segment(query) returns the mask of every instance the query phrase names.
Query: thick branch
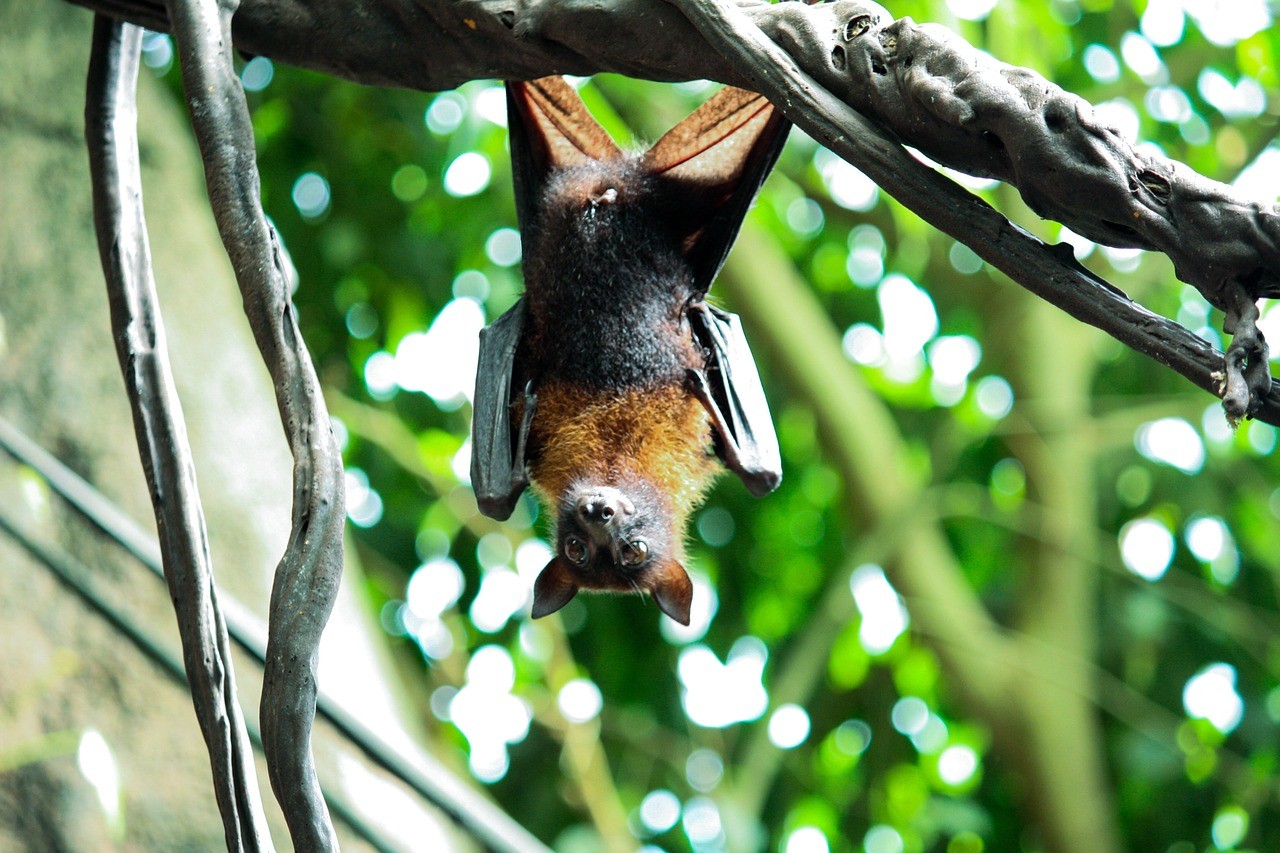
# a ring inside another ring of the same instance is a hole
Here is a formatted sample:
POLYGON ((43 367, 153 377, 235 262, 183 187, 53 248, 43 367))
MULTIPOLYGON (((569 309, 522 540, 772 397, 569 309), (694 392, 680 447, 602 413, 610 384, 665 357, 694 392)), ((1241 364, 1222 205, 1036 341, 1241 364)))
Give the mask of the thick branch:
MULTIPOLYGON (((944 29, 894 19, 877 4, 851 0, 815 7, 744 0, 710 3, 676 2, 690 20, 661 0, 383 0, 353 6, 341 0, 248 0, 235 18, 237 48, 362 82, 434 91, 476 78, 528 79, 548 74, 614 71, 657 81, 705 77, 761 90, 801 127, 865 172, 917 214, 965 244, 1030 291, 1178 372, 1206 391, 1228 398, 1228 411, 1280 424, 1280 387, 1266 375, 1266 350, 1241 301, 1280 288, 1280 230, 1273 205, 1256 203, 1171 161, 1140 154, 1094 117, 1091 106, 1030 72, 990 60, 944 29), (903 150, 898 140, 917 146, 949 166, 1014 182, 1034 209, 1102 243, 1156 248, 1169 253, 1180 276, 1196 286, 1242 328, 1229 358, 1174 322, 1153 314, 1077 264, 1068 248, 1045 245, 903 150)), ((154 0, 72 0, 161 29, 168 25, 154 0)))
POLYGON ((97 16, 88 81, 85 122, 94 194, 95 225, 107 288, 116 347, 132 407, 135 432, 157 522, 164 573, 177 616, 186 671, 197 716, 209 751, 216 793, 229 851, 271 849, 252 754, 236 691, 227 631, 214 591, 208 541, 185 424, 168 361, 164 329, 158 307, 143 208, 137 137, 136 85, 142 30, 97 16))
POLYGON ((336 596, 342 565, 342 535, 345 513, 342 464, 315 374, 297 326, 285 264, 278 242, 262 211, 252 132, 244 96, 232 64, 230 26, 235 0, 172 0, 169 8, 182 65, 184 89, 205 168, 206 183, 222 240, 232 261, 250 324, 273 381, 280 414, 294 459, 294 501, 290 541, 278 567, 270 604, 269 639, 260 712, 263 741, 271 781, 298 850, 333 850, 337 845, 315 774, 309 743, 317 692, 316 674, 319 640, 336 596))
MULTIPOLYGON (((1256 327, 1256 298, 1280 294, 1280 220, 1274 203, 1257 201, 1166 158, 1137 151, 1116 130, 1100 122, 1091 105, 1027 69, 1010 66, 980 52, 944 28, 893 17, 874 2, 846 2, 825 7, 822 13, 791 14, 796 26, 784 29, 781 44, 805 71, 787 76, 786 83, 815 81, 905 142, 966 173, 997 178, 1017 187, 1032 210, 1105 245, 1161 251, 1171 259, 1178 277, 1196 287, 1212 304, 1227 313, 1225 329, 1235 335, 1225 361, 1225 376, 1213 387, 1233 419, 1251 414, 1271 388, 1266 346, 1256 327)), ((762 48, 759 33, 726 3, 689 6, 690 15, 712 42, 726 46, 728 57, 760 59, 742 52, 753 41, 762 48)), ((927 220, 929 211, 910 205, 927 220)), ((842 110, 825 116, 840 119, 842 110)), ((857 155, 841 152, 854 163, 857 155)))
MULTIPOLYGON (((887 132, 850 107, 804 69, 779 43, 805 59, 825 80, 832 79, 851 102, 859 81, 840 76, 850 66, 848 52, 839 44, 862 37, 876 22, 874 4, 848 1, 819 7, 780 6, 788 16, 777 43, 724 0, 675 0, 715 47, 752 72, 751 87, 770 98, 793 121, 867 174, 893 196, 930 223, 964 243, 1019 284, 1081 320, 1102 329, 1129 346, 1177 370, 1194 383, 1220 397, 1229 390, 1223 355, 1179 325, 1150 312, 1078 264, 1069 246, 1050 246, 1021 230, 980 199, 910 156, 887 132)), ((1249 413, 1273 423, 1280 423, 1280 384, 1257 381, 1257 368, 1265 369, 1265 347, 1254 329, 1244 329, 1251 349, 1234 365, 1235 377, 1255 391, 1249 413)), ((1238 253, 1252 256, 1260 270, 1280 268, 1270 261, 1269 239, 1253 239, 1267 230, 1253 226, 1234 235, 1236 241, 1258 244, 1238 253)), ((1236 279, 1217 293, 1237 312, 1243 283, 1236 279)), ((1214 198, 1223 204, 1230 188, 1215 183, 1214 198)), ((1272 279, 1256 271, 1248 276, 1261 284, 1272 279)), ((1089 203, 1088 193, 1076 190, 1082 208, 1089 203)), ((907 115, 900 130, 912 130, 914 119, 907 115)), ((1188 185, 1214 184, 1198 176, 1188 185)), ((1258 208, 1258 217, 1269 219, 1272 213, 1258 208)), ((868 60, 870 74, 876 74, 877 62, 868 60)), ((1057 88, 1037 77, 1043 87, 1057 88)), ((1182 234, 1183 239, 1194 240, 1194 234, 1182 234)), ((1214 289, 1198 284, 1207 294, 1214 289)), ((1229 415, 1245 414, 1228 408, 1229 415)))
MULTIPOLYGON (((606 70, 644 79, 673 81, 703 78, 739 83, 746 79, 714 51, 690 50, 702 41, 680 12, 660 0, 382 0, 354 4, 344 0, 250 0, 240 5, 233 26, 236 49, 363 83, 430 91, 450 89, 475 78, 532 79, 554 73, 588 75, 606 70)), ((163 5, 154 0, 69 0, 162 32, 172 29, 163 5)), ((766 0, 740 0, 744 10, 767 19, 774 17, 766 0)))

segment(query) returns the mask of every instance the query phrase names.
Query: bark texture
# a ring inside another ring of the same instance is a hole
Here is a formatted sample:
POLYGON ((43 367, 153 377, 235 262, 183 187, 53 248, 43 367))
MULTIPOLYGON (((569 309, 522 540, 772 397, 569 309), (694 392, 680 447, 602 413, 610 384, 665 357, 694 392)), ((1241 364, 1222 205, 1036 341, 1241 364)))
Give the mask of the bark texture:
POLYGON ((284 810, 295 846, 308 850, 335 850, 337 843, 314 766, 311 739, 318 687, 317 676, 320 638, 334 604, 342 571, 342 535, 346 516, 342 461, 316 375, 299 329, 290 295, 295 276, 261 207, 259 178, 247 105, 231 59, 230 20, 238 4, 233 0, 174 0, 169 4, 188 106, 202 157, 211 206, 243 298, 244 310, 273 383, 280 418, 293 458, 293 508, 288 546, 277 567, 270 603, 270 630, 260 712, 263 745, 273 789, 284 810))
POLYGON ((206 529, 182 409, 174 387, 165 332, 158 305, 143 207, 137 132, 136 94, 143 30, 97 14, 87 87, 85 124, 94 199, 95 225, 106 282, 116 348, 133 413, 135 432, 157 522, 165 572, 183 641, 184 670, 191 688, 195 710, 210 753, 215 788, 229 850, 259 850, 270 847, 247 731, 237 696, 226 625, 217 602, 206 529))

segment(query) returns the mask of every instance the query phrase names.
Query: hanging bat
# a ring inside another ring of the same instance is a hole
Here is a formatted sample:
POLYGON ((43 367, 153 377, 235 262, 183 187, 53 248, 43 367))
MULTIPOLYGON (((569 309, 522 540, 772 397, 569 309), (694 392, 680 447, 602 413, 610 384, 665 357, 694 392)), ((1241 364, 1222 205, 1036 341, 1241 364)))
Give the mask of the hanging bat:
POLYGON ((554 555, 535 582, 533 617, 545 616, 563 607, 580 590, 649 592, 664 613, 687 626, 693 587, 682 564, 685 524, 723 462, 757 497, 772 491, 781 479, 780 451, 755 364, 736 316, 705 304, 705 296, 757 191, 780 153, 789 125, 761 95, 726 87, 641 155, 625 155, 589 113, 574 89, 559 76, 507 85, 514 190, 524 249, 525 295, 482 333, 474 404, 472 480, 481 512, 505 521, 529 481, 554 521, 554 555))

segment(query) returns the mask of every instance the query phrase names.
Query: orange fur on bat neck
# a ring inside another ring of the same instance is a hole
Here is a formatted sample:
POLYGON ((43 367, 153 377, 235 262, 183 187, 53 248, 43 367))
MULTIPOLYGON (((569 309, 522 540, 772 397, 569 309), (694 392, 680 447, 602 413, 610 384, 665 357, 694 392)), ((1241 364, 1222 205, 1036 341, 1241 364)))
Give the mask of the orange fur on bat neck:
POLYGON ((711 453, 711 427, 705 408, 679 383, 650 388, 639 388, 620 391, 597 391, 555 381, 539 388, 536 414, 531 433, 531 478, 544 504, 551 507, 572 482, 583 480, 605 483, 634 476, 650 481, 670 504, 671 512, 679 530, 720 469, 711 453))

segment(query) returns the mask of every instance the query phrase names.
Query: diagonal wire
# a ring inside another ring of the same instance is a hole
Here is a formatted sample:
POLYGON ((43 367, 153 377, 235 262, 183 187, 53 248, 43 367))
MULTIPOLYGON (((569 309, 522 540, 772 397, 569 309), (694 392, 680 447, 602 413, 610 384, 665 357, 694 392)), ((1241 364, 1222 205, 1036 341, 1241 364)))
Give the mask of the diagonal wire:
MULTIPOLYGON (((383 738, 346 712, 332 696, 322 691, 318 698, 318 715, 329 723, 376 765, 395 776, 427 801, 435 805, 488 848, 503 853, 549 853, 548 848, 502 810, 483 797, 424 752, 404 756, 383 738)), ((38 474, 56 493, 159 577, 162 573, 157 541, 107 497, 4 419, 0 417, 0 448, 38 474)), ((217 591, 231 639, 260 664, 265 663, 267 630, 259 617, 232 596, 221 590, 217 591)))
MULTIPOLYGON (((92 580, 93 572, 82 564, 41 544, 4 512, 0 510, 0 530, 7 534, 36 560, 46 566, 59 581, 116 630, 121 633, 176 683, 189 690, 190 686, 182 660, 143 628, 123 609, 107 603, 94 587, 92 580)), ((352 804, 331 789, 325 789, 325 798, 336 814, 360 837, 381 853, 390 853, 397 848, 362 818, 352 804)), ((254 744, 261 746, 260 732, 250 719, 246 724, 249 737, 254 744)), ((100 494, 97 499, 106 500, 100 494)))

